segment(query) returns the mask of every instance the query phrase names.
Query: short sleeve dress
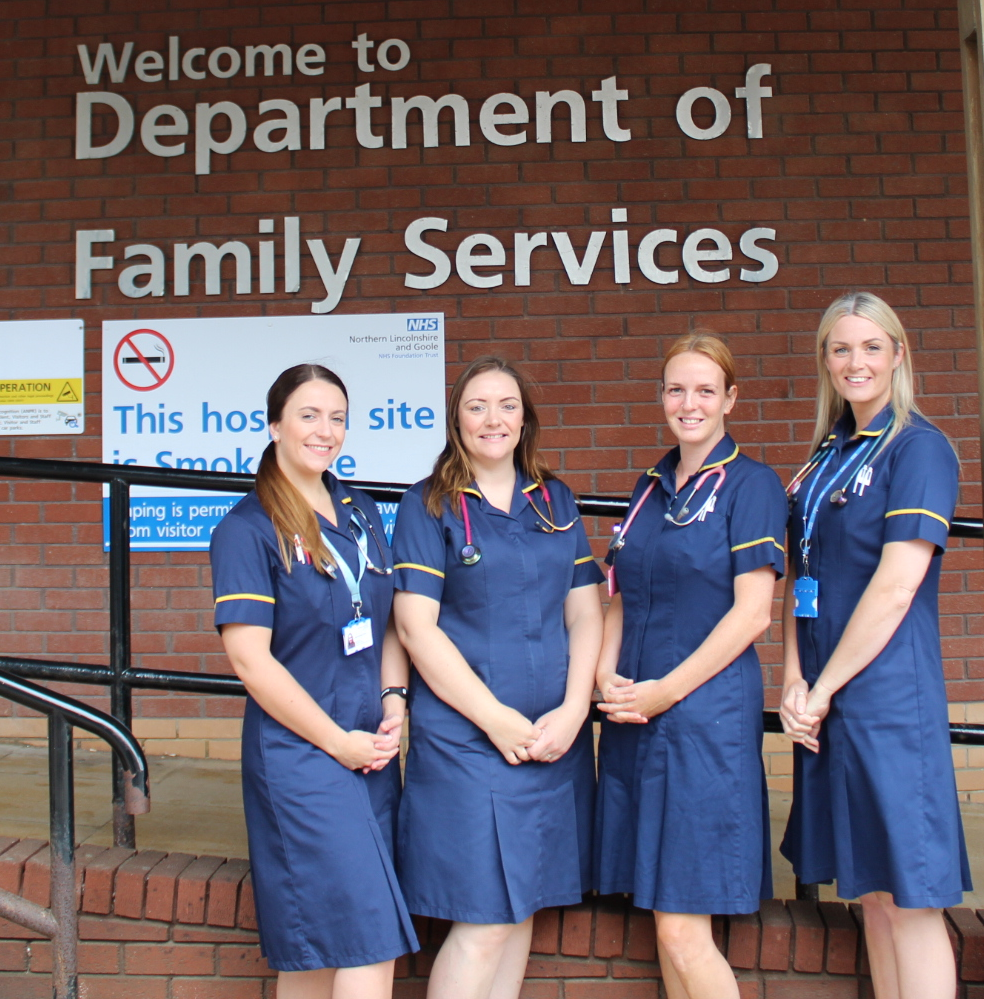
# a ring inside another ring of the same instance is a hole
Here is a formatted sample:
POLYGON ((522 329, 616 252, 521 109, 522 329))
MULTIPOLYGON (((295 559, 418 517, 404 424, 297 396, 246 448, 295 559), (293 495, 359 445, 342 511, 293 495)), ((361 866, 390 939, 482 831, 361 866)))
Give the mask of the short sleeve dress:
MULTIPOLYGON (((388 960, 417 949, 416 937, 394 871, 393 844, 400 789, 399 766, 395 763, 367 775, 352 771, 269 716, 252 698, 247 698, 242 739, 242 780, 251 867, 262 952, 273 969, 289 971, 361 966, 388 960)), ((350 592, 342 578, 332 579, 293 559, 289 573, 283 564, 272 523, 252 491, 219 523, 211 541, 211 554, 216 625, 243 623, 272 629, 271 653, 342 729, 376 731, 380 721, 380 651, 392 601, 392 578, 366 572, 361 581, 363 615, 372 619, 373 647, 346 657, 343 653, 340 628, 353 617, 350 592)), ((366 516, 384 546, 383 528, 373 500, 325 474, 338 518, 337 528, 319 515, 320 527, 354 572, 359 572, 359 555, 349 522, 355 515, 362 530, 366 516)), ((376 562, 371 538, 367 538, 369 558, 376 562)))
MULTIPOLYGON (((642 725, 603 721, 599 747, 599 787, 595 842, 595 885, 601 893, 633 893, 635 906, 666 912, 720 914, 753 912, 772 894, 768 802, 761 754, 764 700, 761 667, 753 644, 731 663, 673 707, 642 725)), ((629 509, 635 508, 655 478, 654 488, 642 502, 614 562, 623 604, 623 635, 617 673, 637 681, 664 677, 699 646, 734 604, 734 577, 766 566, 783 575, 786 502, 779 478, 771 469, 743 455, 728 435, 713 449, 704 466, 676 493, 674 479, 680 451, 674 447, 636 486, 629 509), (723 468, 724 478, 713 472, 691 496, 705 471, 723 468)))
MULTIPOLYGON (((398 856, 401 881, 411 912, 467 923, 520 923, 539 908, 576 903, 590 887, 591 829, 595 782, 591 726, 588 720, 568 753, 555 763, 529 762, 510 767, 482 730, 437 697, 414 671, 410 691, 410 742, 399 822, 398 856)), ((440 517, 431 516, 424 506, 425 482, 414 485, 401 502, 395 533, 396 587, 440 601, 439 625, 498 699, 533 720, 564 702, 569 648, 562 607, 570 589, 601 582, 572 494, 556 479, 546 483, 549 507, 543 489, 519 473, 509 513, 491 506, 476 487, 465 491, 473 543, 481 549, 481 561, 465 566, 458 555, 465 543, 464 523, 446 505, 440 517), (548 521, 561 527, 573 521, 571 529, 550 531, 548 521)))
POLYGON ((837 882, 840 897, 851 898, 873 891, 892 892, 896 905, 914 908, 956 906, 971 885, 953 772, 938 619, 938 595, 941 561, 957 497, 958 463, 944 435, 919 415, 882 449, 878 439, 891 427, 892 411, 886 407, 865 430, 855 435, 849 415, 837 424, 821 451, 821 463, 806 477, 796 493, 789 523, 792 568, 803 576, 801 549, 806 501, 814 483, 812 507, 819 500, 809 553, 810 576, 818 580, 818 618, 797 618, 798 649, 803 676, 812 685, 836 647, 889 542, 925 539, 937 546, 929 568, 906 615, 883 651, 832 698, 830 711, 821 728, 819 754, 794 746, 794 798, 782 850, 803 883, 837 882), (840 490, 847 497, 843 506, 830 500, 840 490))

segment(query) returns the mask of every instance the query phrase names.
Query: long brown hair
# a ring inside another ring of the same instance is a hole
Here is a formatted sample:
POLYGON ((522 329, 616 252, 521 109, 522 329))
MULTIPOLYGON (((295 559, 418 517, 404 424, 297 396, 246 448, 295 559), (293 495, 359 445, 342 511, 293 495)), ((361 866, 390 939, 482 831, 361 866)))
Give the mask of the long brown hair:
POLYGON ((448 400, 446 423, 447 443, 435 463, 426 492, 426 508, 431 515, 440 517, 443 501, 447 498, 454 513, 460 515, 460 492, 469 486, 474 478, 474 471, 463 444, 458 423, 458 410, 466 387, 473 378, 487 372, 497 372, 507 375, 516 381, 523 410, 523 424, 515 455, 516 461, 523 473, 536 482, 542 482, 555 477, 539 454, 540 424, 531 397, 531 386, 529 380, 503 358, 489 355, 477 358, 467 366, 454 383, 448 400))
MULTIPOLYGON (((322 574, 326 573, 325 564, 335 566, 335 561, 324 544, 314 510, 287 478, 278 465, 275 442, 271 441, 262 454, 256 477, 255 489, 258 500, 273 523, 281 556, 287 571, 291 572, 291 557, 295 536, 300 536, 312 558, 315 569, 322 574)), ((348 395, 345 385, 334 372, 318 364, 298 364, 284 371, 279 375, 267 393, 267 424, 281 421, 287 401, 301 385, 314 380, 322 380, 340 389, 347 403, 348 395)))

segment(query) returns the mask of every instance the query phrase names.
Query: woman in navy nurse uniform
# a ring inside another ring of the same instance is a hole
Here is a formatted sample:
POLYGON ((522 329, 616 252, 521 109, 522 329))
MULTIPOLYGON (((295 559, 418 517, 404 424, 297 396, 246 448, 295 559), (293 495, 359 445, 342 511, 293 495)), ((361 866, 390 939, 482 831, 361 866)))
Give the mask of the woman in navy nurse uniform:
POLYGON ((772 894, 766 789, 761 755, 763 687, 759 662, 752 643, 770 624, 775 579, 783 574, 786 504, 777 474, 741 453, 723 425, 736 400, 735 361, 721 340, 698 332, 676 341, 667 353, 661 382, 665 420, 678 443, 636 486, 627 516, 610 550, 610 589, 615 590, 607 616, 597 679, 605 714, 599 748, 599 794, 595 844, 597 888, 603 893, 633 892, 635 905, 654 911, 662 976, 669 999, 737 999, 739 992, 733 973, 712 939, 711 914, 750 913, 772 894))
POLYGON ((268 420, 273 440, 262 456, 255 490, 238 503, 216 528, 211 545, 216 624, 230 661, 249 692, 243 730, 243 792, 261 947, 271 967, 278 970, 278 999, 389 999, 395 958, 417 947, 414 931, 395 876, 392 855, 400 780, 397 762, 409 665, 389 620, 393 588, 382 525, 375 504, 363 493, 346 487, 327 471, 344 441, 348 398, 343 384, 329 369, 305 364, 283 371, 267 394, 268 420))
POLYGON ((542 907, 578 903, 590 885, 590 838, 595 779, 589 711, 602 628, 600 580, 571 492, 551 474, 537 452, 539 426, 524 378, 503 360, 485 357, 472 362, 453 385, 448 408, 448 442, 430 478, 413 486, 401 502, 394 539, 397 578, 394 605, 397 627, 415 665, 410 698, 411 732, 399 826, 398 858, 401 880, 411 912, 454 921, 429 978, 428 999, 517 999, 528 960, 534 912, 542 907))
POLYGON ((819 395, 812 459, 791 482, 790 546, 792 563, 785 604, 785 678, 781 718, 794 742, 794 803, 782 849, 803 882, 837 882, 840 896, 861 899, 874 991, 878 999, 952 999, 956 988, 953 956, 940 908, 957 904, 971 887, 953 774, 938 622, 938 587, 941 561, 957 496, 958 462, 946 437, 920 414, 914 403, 912 366, 905 331, 893 310, 874 294, 859 291, 837 299, 822 317, 817 336, 819 395))

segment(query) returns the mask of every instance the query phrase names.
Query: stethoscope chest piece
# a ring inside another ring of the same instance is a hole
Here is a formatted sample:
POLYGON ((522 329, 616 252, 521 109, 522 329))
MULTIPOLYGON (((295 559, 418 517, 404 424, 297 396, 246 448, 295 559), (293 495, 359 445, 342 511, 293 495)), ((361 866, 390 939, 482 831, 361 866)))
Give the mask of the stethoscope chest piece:
POLYGON ((838 489, 833 492, 830 497, 830 501, 834 506, 842 507, 847 504, 848 498, 844 489, 838 489))
POLYGON ((468 566, 473 565, 479 562, 482 556, 481 550, 476 545, 468 543, 463 546, 459 553, 459 557, 462 563, 468 566))

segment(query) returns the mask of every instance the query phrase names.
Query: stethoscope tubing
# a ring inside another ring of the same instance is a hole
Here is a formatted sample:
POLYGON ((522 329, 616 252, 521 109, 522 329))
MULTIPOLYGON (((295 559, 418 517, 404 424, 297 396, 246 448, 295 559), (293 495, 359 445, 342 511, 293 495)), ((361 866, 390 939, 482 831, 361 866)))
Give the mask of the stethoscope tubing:
MULTIPOLYGON (((466 494, 463 490, 459 495, 465 536, 465 545, 459 550, 459 559, 465 565, 473 565, 480 561, 482 554, 480 549, 473 541, 470 519, 467 506, 466 494)), ((567 525, 561 526, 556 524, 553 520, 552 502, 546 485, 542 482, 536 484, 543 494, 547 505, 548 515, 544 515, 536 506, 529 492, 525 494, 530 505, 542 523, 537 526, 546 533, 565 532, 574 526, 577 522, 577 517, 567 525)))

